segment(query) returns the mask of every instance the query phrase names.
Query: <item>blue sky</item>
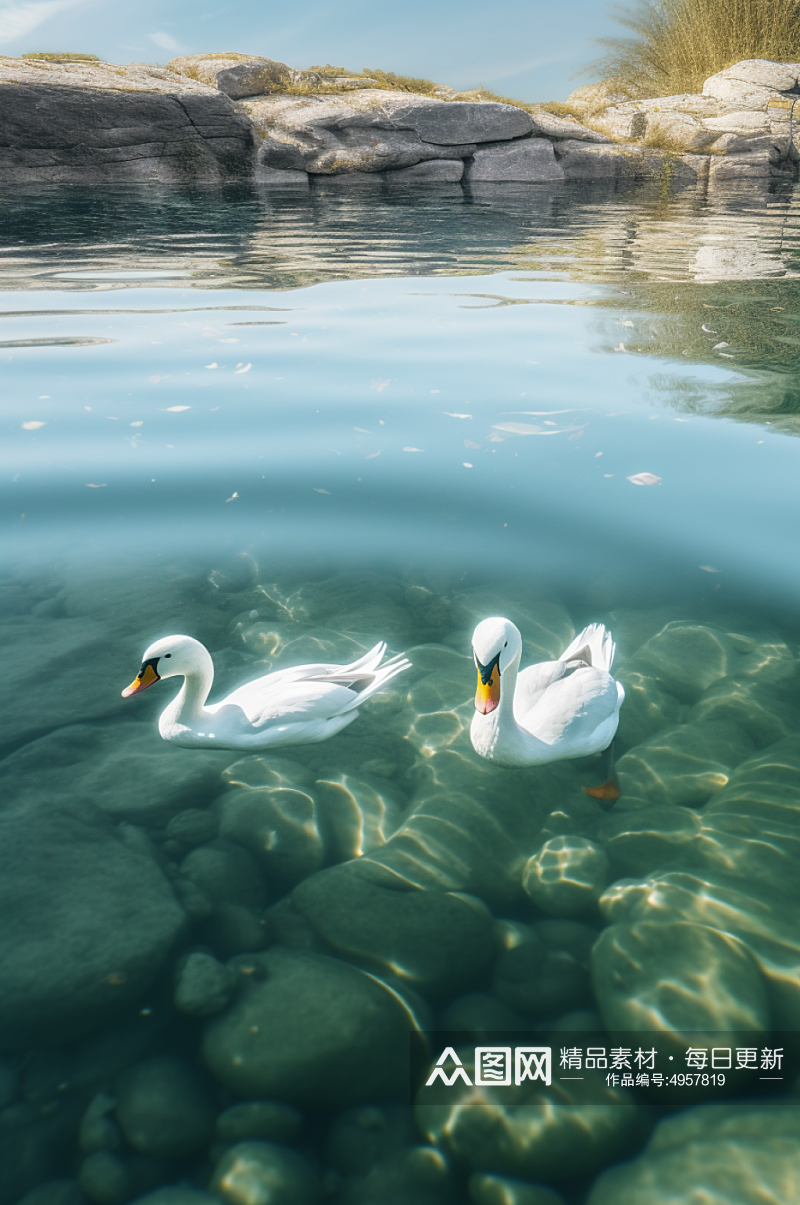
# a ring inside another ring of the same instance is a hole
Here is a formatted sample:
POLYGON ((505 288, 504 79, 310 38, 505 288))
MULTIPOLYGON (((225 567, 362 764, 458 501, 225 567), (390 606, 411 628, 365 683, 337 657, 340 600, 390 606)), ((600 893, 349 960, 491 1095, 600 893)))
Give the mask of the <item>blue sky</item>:
POLYGON ((228 50, 265 55, 298 67, 327 62, 357 70, 366 66, 430 78, 462 89, 479 85, 527 101, 562 99, 586 77, 572 78, 575 72, 599 54, 591 38, 622 32, 609 16, 605 5, 588 0, 508 0, 504 3, 479 0, 407 0, 404 5, 375 4, 375 0, 345 0, 335 4, 311 0, 296 0, 292 6, 270 0, 238 0, 218 6, 211 0, 121 0, 0 0, 0 53, 15 55, 28 51, 65 51, 93 53, 111 62, 165 62, 176 54, 228 50))

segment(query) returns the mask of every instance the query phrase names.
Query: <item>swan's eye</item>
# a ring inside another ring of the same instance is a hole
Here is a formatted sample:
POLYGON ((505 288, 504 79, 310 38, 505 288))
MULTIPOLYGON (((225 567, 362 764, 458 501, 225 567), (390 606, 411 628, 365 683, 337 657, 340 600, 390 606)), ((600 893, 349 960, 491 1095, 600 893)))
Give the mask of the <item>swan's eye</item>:
POLYGON ((504 648, 507 647, 508 642, 506 641, 504 645, 504 648))
POLYGON ((165 658, 169 658, 171 657, 171 653, 164 654, 165 658))

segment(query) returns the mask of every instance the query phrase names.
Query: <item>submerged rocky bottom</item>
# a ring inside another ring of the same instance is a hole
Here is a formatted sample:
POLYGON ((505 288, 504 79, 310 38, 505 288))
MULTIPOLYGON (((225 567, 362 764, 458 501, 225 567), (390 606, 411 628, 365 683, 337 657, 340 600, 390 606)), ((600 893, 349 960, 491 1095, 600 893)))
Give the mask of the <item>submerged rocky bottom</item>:
POLYGON ((613 1105, 580 1104, 541 1086, 508 1107, 481 1088, 448 1110, 408 1104, 409 1033, 439 1027, 479 1036, 509 1029, 554 1035, 584 1030, 725 1031, 760 1046, 800 1029, 800 772, 798 636, 719 599, 687 614, 674 604, 613 605, 593 614, 525 584, 496 588, 427 572, 264 573, 250 556, 238 556, 210 572, 191 566, 113 571, 71 563, 42 573, 20 568, 6 575, 2 796, 2 1002, 0 1006, 0 1185, 8 1205, 120 1205, 147 1195, 153 1205, 305 1205, 322 1200, 337 1205, 558 1205, 670 1205, 697 1200, 786 1205, 799 1199, 797 1081, 778 1104, 698 1094, 684 1107, 634 1104, 621 1088, 613 1105), (219 691, 283 664, 350 660, 381 638, 414 666, 364 706, 355 723, 329 742, 262 755, 182 750, 160 742, 153 722, 172 694, 164 683, 136 701, 119 698, 148 642, 173 630, 191 633, 212 649, 219 691), (607 812, 583 792, 605 770, 600 757, 513 772, 478 760, 468 739, 474 681, 468 641, 477 620, 498 612, 514 619, 524 636, 523 663, 553 657, 590 619, 606 622, 618 643, 616 671, 627 692, 616 749, 623 797, 607 812))

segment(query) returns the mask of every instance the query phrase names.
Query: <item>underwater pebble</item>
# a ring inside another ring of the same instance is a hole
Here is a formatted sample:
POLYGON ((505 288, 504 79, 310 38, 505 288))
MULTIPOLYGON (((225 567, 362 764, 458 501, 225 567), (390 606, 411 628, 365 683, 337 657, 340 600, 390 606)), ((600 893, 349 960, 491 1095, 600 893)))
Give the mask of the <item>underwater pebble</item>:
POLYGON ((440 1150, 420 1145, 402 1151, 376 1164, 365 1173, 347 1180, 342 1187, 340 1198, 342 1205, 373 1205, 378 1201, 383 1205, 401 1205, 405 1202, 412 1202, 416 1205, 446 1205, 452 1198, 453 1178, 449 1163, 440 1150))
POLYGON ((38 1185, 19 1199, 18 1205, 85 1205, 85 1198, 76 1179, 56 1179, 47 1181, 38 1185))
POLYGON ((261 872, 248 852, 232 842, 220 839, 193 849, 182 862, 180 870, 182 876, 192 881, 214 904, 231 903, 253 908, 263 908, 266 898, 261 872))
POLYGON ((122 1143, 122 1138, 118 1125, 109 1115, 115 1108, 116 1098, 106 1093, 99 1093, 92 1099, 81 1120, 78 1135, 78 1142, 81 1150, 87 1154, 101 1150, 117 1151, 122 1143))
POLYGON ((307 1160, 291 1149, 271 1143, 254 1141, 236 1145, 222 1158, 215 1169, 209 1187, 230 1205, 315 1205, 321 1194, 321 1185, 317 1172, 307 1160))
POLYGON ((533 903, 543 911, 553 916, 569 917, 592 911, 608 881, 610 867, 608 858, 602 848, 588 839, 575 836, 565 836, 548 840, 526 864, 523 873, 523 888, 533 903))
POLYGON ((527 1030, 529 1023, 528 1019, 491 995, 474 992, 466 994, 458 998, 449 1005, 440 1016, 438 1023, 440 1029, 464 1032, 478 1038, 504 1030, 517 1031, 527 1030))
POLYGON ((403 1090, 407 1077, 408 1014, 397 998, 372 978, 335 958, 277 948, 248 958, 253 973, 244 976, 236 999, 227 1011, 207 1024, 202 1043, 203 1058, 214 1076, 239 1096, 272 1099, 303 1106, 344 1105, 403 1090))
POLYGON ((679 722, 682 709, 677 699, 665 691, 654 678, 631 669, 629 661, 623 663, 615 674, 625 689, 625 700, 620 716, 616 739, 622 747, 629 748, 640 744, 669 725, 679 722))
POLYGON ((363 1105, 339 1113, 333 1121, 325 1148, 325 1162, 344 1175, 361 1175, 383 1161, 411 1146, 419 1139, 411 1108, 398 1105, 363 1105))
POLYGON ((254 913, 243 905, 230 903, 219 903, 213 910, 212 914, 203 927, 202 932, 204 939, 218 957, 226 960, 241 954, 262 950, 272 942, 272 929, 268 919, 254 913))
POLYGON ((528 1017, 542 1018, 590 1006, 592 1001, 589 973, 590 952, 597 935, 596 931, 588 926, 570 920, 554 920, 535 923, 524 941, 502 953, 495 964, 492 981, 493 992, 500 1001, 528 1017))
POLYGON ((654 806, 645 810, 607 814, 598 826, 598 835, 616 873, 625 872, 644 874, 688 852, 703 824, 697 813, 686 808, 654 806))
POLYGON ((424 994, 454 993, 473 982, 492 958, 492 915, 483 903, 474 897, 441 891, 403 891, 388 885, 394 881, 380 868, 358 861, 325 870, 305 880, 292 892, 292 902, 314 930, 340 956, 363 962, 374 970, 401 968, 404 980, 424 994))
POLYGON ((704 925, 664 920, 612 925, 603 931, 592 950, 592 980, 600 1014, 608 1030, 648 1030, 674 1034, 677 1042, 680 1030, 763 1032, 770 1028, 770 1016, 763 979, 753 958, 739 941, 704 925))
POLYGON ((682 702, 693 702, 707 689, 720 679, 736 672, 744 655, 728 634, 719 629, 686 621, 676 621, 667 624, 662 631, 642 645, 626 662, 620 678, 625 686, 628 675, 637 672, 655 679, 662 689, 682 702))
POLYGON ((302 1125, 302 1114, 296 1109, 288 1105, 269 1101, 250 1101, 231 1106, 218 1116, 216 1124, 216 1136, 218 1141, 224 1143, 235 1143, 250 1139, 261 1139, 279 1143, 291 1142, 298 1134, 302 1125))
MULTIPOLYGON (((566 1180, 589 1176, 637 1150, 649 1128, 648 1115, 621 1089, 608 1088, 602 1078, 588 1089, 582 1081, 546 1087, 538 1084, 499 1089, 457 1085, 450 1089, 452 1104, 424 1104, 424 1087, 414 1109, 421 1132, 453 1159, 455 1165, 465 1170, 543 1182, 566 1180), (591 1107, 578 1108, 590 1099, 591 1107)), ((470 1053, 466 1048, 460 1052, 468 1075, 472 1078, 470 1053)))
POLYGON ((169 822, 166 829, 166 835, 169 840, 181 843, 186 846, 193 847, 212 841, 217 837, 219 829, 218 819, 210 811, 194 808, 190 808, 177 813, 169 822))
POLYGON ((663 730, 627 753, 616 764, 624 799, 634 795, 655 805, 696 806, 704 804, 727 784, 734 768, 753 751, 752 743, 743 730, 729 722, 718 721, 690 724, 663 730))
POLYGON ((529 1182, 496 1175, 476 1173, 470 1177, 468 1185, 469 1198, 473 1205, 564 1205, 564 1200, 558 1193, 544 1185, 537 1185, 529 1182))
POLYGON ((180 1158, 199 1152, 210 1142, 213 1132, 215 1110, 210 1089, 201 1073, 192 1065, 175 1056, 166 1055, 153 1058, 135 1066, 121 1076, 117 1084, 116 1116, 127 1141, 138 1153, 172 1158, 180 1158))
POLYGON ((603 1172, 591 1189, 586 1205, 688 1205, 702 1199, 732 1205, 787 1205, 800 1200, 800 1160, 798 1156, 797 1109, 740 1103, 733 1105, 713 1104, 686 1109, 658 1124, 645 1151, 633 1161, 603 1172))
POLYGON ((185 751, 159 739, 148 724, 119 718, 112 724, 70 724, 29 742, 0 762, 0 790, 12 791, 22 799, 45 795, 52 801, 62 798, 71 805, 81 796, 117 820, 128 820, 138 824, 163 824, 189 800, 210 803, 219 792, 220 776, 227 755, 198 749, 186 758, 185 751))
POLYGON ((207 953, 193 952, 180 961, 176 970, 175 990, 173 999, 177 1011, 193 1016, 210 1016, 222 1011, 231 999, 237 985, 235 972, 207 953))
POLYGON ((175 1186, 164 1186, 137 1198, 133 1205, 219 1205, 219 1198, 207 1192, 192 1188, 175 1186))
POLYGON ((249 850, 259 863, 277 894, 282 894, 298 882, 322 867, 325 860, 325 850, 315 798, 304 791, 280 787, 272 788, 231 790, 219 800, 220 831, 223 838, 235 842, 249 850))
POLYGON ((87 1198, 96 1205, 122 1205, 131 1198, 132 1180, 128 1167, 119 1156, 107 1151, 98 1151, 85 1158, 78 1172, 78 1185, 87 1198))

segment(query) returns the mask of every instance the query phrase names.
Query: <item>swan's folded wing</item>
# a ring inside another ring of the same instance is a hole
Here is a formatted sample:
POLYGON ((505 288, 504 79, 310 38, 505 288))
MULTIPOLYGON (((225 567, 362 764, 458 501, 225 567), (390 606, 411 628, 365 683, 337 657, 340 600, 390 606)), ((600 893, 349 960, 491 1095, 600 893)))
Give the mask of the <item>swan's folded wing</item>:
POLYGON ((344 686, 318 679, 306 679, 279 682, 272 685, 268 692, 262 690, 258 693, 243 687, 225 702, 236 702, 244 711, 250 723, 257 728, 278 721, 285 723, 325 720, 348 711, 357 705, 359 700, 355 691, 344 686))
POLYGON ((588 667, 581 667, 552 682, 533 708, 524 718, 524 727, 533 732, 539 739, 551 744, 557 741, 567 744, 587 737, 616 711, 619 704, 617 684, 608 672, 588 667))
POLYGON ((533 709, 548 688, 568 671, 565 662, 557 660, 532 664, 519 673, 514 696, 514 715, 518 722, 524 722, 525 715, 533 709))

